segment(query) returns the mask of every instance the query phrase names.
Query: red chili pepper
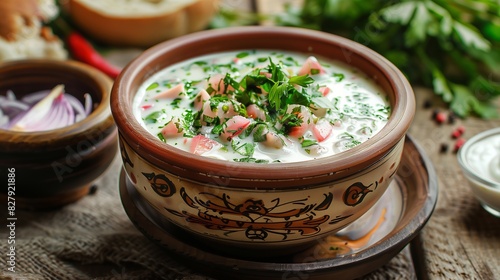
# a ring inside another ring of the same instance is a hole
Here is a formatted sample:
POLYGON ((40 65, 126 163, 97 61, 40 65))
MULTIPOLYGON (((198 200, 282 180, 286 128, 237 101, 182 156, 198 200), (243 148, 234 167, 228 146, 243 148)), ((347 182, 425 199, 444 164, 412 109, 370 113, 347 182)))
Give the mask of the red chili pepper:
POLYGON ((67 35, 67 43, 69 48, 72 55, 75 59, 88 64, 98 69, 114 79, 118 76, 121 71, 121 69, 115 66, 110 63, 96 51, 92 45, 81 35, 78 33, 73 31, 67 35))

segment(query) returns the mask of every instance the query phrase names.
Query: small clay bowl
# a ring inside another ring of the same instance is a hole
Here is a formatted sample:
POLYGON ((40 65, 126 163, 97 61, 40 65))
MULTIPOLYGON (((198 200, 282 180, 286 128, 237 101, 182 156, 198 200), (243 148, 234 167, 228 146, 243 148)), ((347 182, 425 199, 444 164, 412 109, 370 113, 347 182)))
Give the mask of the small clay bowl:
POLYGON ((5 185, 10 177, 14 179, 11 184, 0 191, 2 196, 10 196, 15 199, 16 208, 43 209, 59 207, 75 201, 88 194, 92 182, 105 171, 117 153, 117 131, 113 121, 109 107, 109 97, 113 81, 102 73, 82 63, 71 61, 37 60, 20 60, 0 64, 0 94, 4 96, 8 90, 12 90, 18 99, 30 93, 54 88, 57 84, 64 84, 66 92, 82 100, 85 93, 89 93, 94 101, 94 111, 83 120, 69 126, 52 130, 37 132, 22 132, 0 129, 0 168, 5 185))
POLYGON ((331 34, 298 28, 261 27, 240 27, 205 31, 164 42, 147 50, 129 64, 115 82, 111 96, 111 109, 119 131, 119 138, 124 168, 128 177, 140 194, 166 218, 189 235, 231 254, 286 254, 300 249, 323 236, 337 232, 357 219, 373 206, 385 191, 397 171, 403 150, 405 135, 414 117, 415 103, 412 88, 401 72, 383 57, 371 50, 357 43, 331 34), (194 155, 163 143, 141 126, 133 114, 132 102, 140 86, 152 75, 172 64, 205 54, 244 49, 269 49, 300 52, 341 61, 357 68, 375 80, 387 94, 392 108, 392 114, 386 126, 369 140, 340 154, 304 162, 269 164, 231 162, 194 155))

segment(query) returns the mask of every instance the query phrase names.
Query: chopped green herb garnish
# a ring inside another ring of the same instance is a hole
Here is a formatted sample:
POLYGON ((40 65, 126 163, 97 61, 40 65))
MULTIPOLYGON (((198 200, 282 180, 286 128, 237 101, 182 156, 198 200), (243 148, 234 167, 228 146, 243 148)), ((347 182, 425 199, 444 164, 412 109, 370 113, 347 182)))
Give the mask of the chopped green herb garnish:
POLYGON ((243 58, 248 56, 250 54, 247 52, 241 52, 237 54, 236 57, 239 58, 243 58))
POLYGON ((314 81, 315 80, 311 77, 307 75, 303 75, 301 76, 294 76, 290 77, 289 82, 289 83, 299 85, 303 87, 305 87, 313 83, 314 81))
POLYGON ((241 143, 233 140, 232 142, 231 140, 231 146, 234 151, 243 156, 248 157, 252 156, 254 152, 255 148, 255 144, 253 143, 241 143))
POLYGON ((162 142, 166 142, 166 140, 162 133, 161 132, 157 134, 157 136, 162 142))
POLYGON ((171 106, 174 108, 179 108, 179 104, 182 102, 182 98, 176 98, 171 102, 171 106))
POLYGON ((247 157, 245 158, 239 158, 233 159, 233 161, 238 162, 257 163, 269 163, 269 161, 268 160, 252 158, 253 157, 247 157))
POLYGON ((156 82, 151 84, 146 88, 146 91, 152 90, 157 88, 159 87, 159 83, 156 82))
POLYGON ((357 140, 353 140, 351 141, 346 143, 345 146, 345 147, 349 149, 354 147, 360 144, 361 144, 361 142, 357 140))
POLYGON ((266 140, 266 134, 268 133, 268 129, 267 125, 263 123, 260 123, 256 125, 253 131, 253 140, 256 142, 261 142, 266 140))
POLYGON ((334 77, 336 82, 341 82, 343 79, 344 81, 345 75, 341 73, 334 73, 333 76, 334 77))
POLYGON ((304 148, 312 146, 317 144, 319 143, 315 140, 305 139, 301 142, 301 146, 304 148))
POLYGON ((162 114, 162 112, 160 111, 155 111, 146 116, 143 120, 147 123, 157 123, 158 119, 162 114))

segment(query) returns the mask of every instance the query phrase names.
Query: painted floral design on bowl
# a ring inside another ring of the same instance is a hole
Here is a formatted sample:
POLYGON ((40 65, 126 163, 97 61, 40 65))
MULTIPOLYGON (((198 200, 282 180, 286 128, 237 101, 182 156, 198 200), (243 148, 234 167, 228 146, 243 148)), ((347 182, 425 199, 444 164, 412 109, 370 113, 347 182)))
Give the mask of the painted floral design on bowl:
POLYGON ((378 162, 360 173, 340 181, 336 181, 316 186, 308 186, 299 191, 297 189, 269 190, 258 191, 221 185, 201 183, 177 176, 167 170, 160 170, 136 154, 124 140, 120 139, 121 154, 126 173, 136 189, 151 205, 170 221, 187 231, 193 231, 214 239, 218 239, 255 244, 272 242, 289 244, 306 242, 315 239, 325 233, 331 233, 340 230, 354 221, 369 209, 384 193, 397 170, 403 148, 404 138, 391 151, 378 162))

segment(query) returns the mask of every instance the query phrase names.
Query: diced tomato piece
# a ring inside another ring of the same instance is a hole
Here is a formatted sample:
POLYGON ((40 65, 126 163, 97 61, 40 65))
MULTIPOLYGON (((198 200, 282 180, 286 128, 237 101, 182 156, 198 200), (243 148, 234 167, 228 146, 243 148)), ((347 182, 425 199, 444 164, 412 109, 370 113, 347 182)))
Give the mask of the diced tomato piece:
POLYGON ((301 69, 299 70, 298 75, 304 75, 308 74, 310 75, 321 74, 325 73, 324 69, 323 68, 320 64, 315 57, 311 56, 306 59, 306 60, 301 69))
POLYGON ((328 138, 332 132, 333 128, 329 121, 322 119, 320 119, 317 123, 313 125, 313 134, 318 141, 319 142, 321 142, 328 138))
POLYGON ((141 106, 141 109, 146 110, 152 108, 154 104, 145 104, 141 106))
POLYGON ((329 95, 327 94, 330 92, 330 88, 328 87, 321 87, 317 90, 319 90, 319 92, 321 92, 323 96, 329 95))
POLYGON ((266 116, 265 111, 256 105, 254 104, 252 104, 248 106, 246 108, 248 116, 254 119, 259 119, 264 121, 266 120, 266 116))
POLYGON ((288 135, 293 136, 291 137, 299 138, 303 136, 307 130, 307 129, 303 128, 305 127, 300 126, 296 126, 298 127, 293 127, 289 129, 288 135))
POLYGON ((182 83, 179 84, 166 90, 167 91, 162 92, 152 98, 156 99, 177 98, 185 90, 184 88, 184 84, 182 83))
POLYGON ((210 95, 208 94, 206 90, 202 89, 196 96, 194 100, 194 107, 196 110, 200 110, 205 102, 206 101, 210 99, 210 95))
POLYGON ((191 139, 190 150, 193 154, 201 155, 221 145, 216 141, 206 137, 202 135, 197 135, 191 139))
POLYGON ((166 138, 171 138, 181 136, 183 135, 183 129, 181 125, 180 121, 178 118, 174 118, 166 124, 165 127, 163 127, 161 131, 162 135, 166 138))
POLYGON ((228 140, 228 141, 232 139, 234 137, 240 134, 249 125, 251 121, 248 119, 244 117, 237 115, 235 116, 234 116, 225 123, 225 127, 224 131, 221 135, 221 139, 228 140))

